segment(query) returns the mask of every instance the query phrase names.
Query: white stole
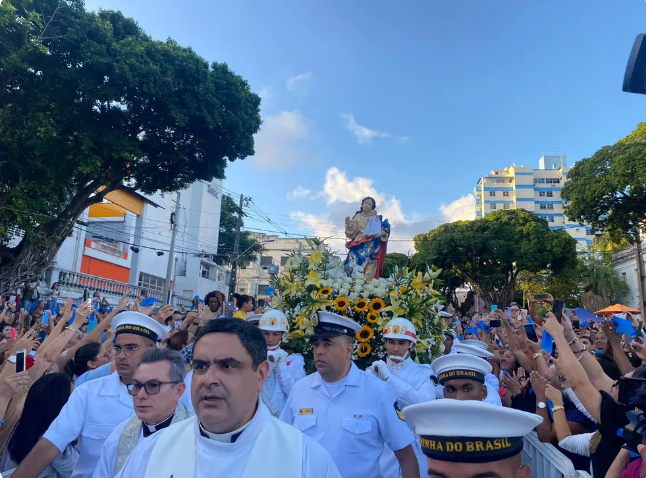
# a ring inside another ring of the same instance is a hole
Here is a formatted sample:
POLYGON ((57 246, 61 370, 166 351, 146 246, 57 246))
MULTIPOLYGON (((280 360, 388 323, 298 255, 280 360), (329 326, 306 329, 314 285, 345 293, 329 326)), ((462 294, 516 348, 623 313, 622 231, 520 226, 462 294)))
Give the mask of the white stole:
MULTIPOLYGON (((243 473, 242 478, 302 478, 303 435, 299 430, 273 417, 268 416, 262 430, 256 438, 243 473)), ((195 430, 197 417, 170 426, 158 440, 149 459, 144 478, 158 478, 162 476, 169 476, 175 478, 195 478, 196 462, 196 439, 195 430)), ((224 478, 239 478, 237 477, 220 477, 224 478)))

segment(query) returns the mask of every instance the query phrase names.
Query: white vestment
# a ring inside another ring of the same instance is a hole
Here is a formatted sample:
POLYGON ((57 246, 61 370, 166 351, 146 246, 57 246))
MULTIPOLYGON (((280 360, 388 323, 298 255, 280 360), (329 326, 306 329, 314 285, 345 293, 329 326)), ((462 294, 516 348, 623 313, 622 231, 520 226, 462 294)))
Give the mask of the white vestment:
POLYGON ((323 447, 297 430, 284 424, 272 417, 265 405, 260 401, 256 413, 248 425, 233 443, 225 443, 202 436, 197 416, 176 424, 145 439, 135 448, 117 478, 148 478, 152 477, 199 478, 207 476, 233 478, 293 478, 297 469, 300 478, 341 478, 331 457, 323 447))

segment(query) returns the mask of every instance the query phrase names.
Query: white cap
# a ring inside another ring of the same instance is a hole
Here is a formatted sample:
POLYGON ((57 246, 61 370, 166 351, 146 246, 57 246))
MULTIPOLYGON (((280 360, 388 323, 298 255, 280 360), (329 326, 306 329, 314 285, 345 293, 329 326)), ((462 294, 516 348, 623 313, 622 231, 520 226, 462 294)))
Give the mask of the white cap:
POLYGON ((416 330, 412 322, 404 318, 393 318, 386 326, 383 333, 383 338, 400 339, 416 342, 417 340, 417 335, 416 330))
POLYGON ((467 339, 460 342, 461 344, 479 347, 485 350, 488 350, 488 345, 484 342, 479 340, 473 339, 467 339))
POLYGON ((444 399, 412 405, 404 408, 403 413, 408 424, 413 426, 415 431, 419 436, 423 453, 434 460, 458 463, 489 463, 513 457, 521 453, 523 446, 523 437, 543 422, 543 418, 534 414, 477 401, 462 401, 444 399))
POLYGON ((455 343, 453 346, 456 350, 458 354, 466 354, 482 358, 490 358, 494 356, 494 354, 485 349, 483 349, 479 346, 461 343, 455 343))
POLYGON ((453 379, 463 379, 479 381, 484 384, 485 378, 492 370, 492 365, 483 359, 472 355, 458 353, 446 355, 438 358, 432 362, 431 367, 440 384, 453 379))
POLYGON ((457 337, 457 333, 454 329, 448 328, 443 331, 443 332, 445 335, 449 335, 454 339, 458 338, 457 337))
POLYGON ((261 314, 254 314, 252 315, 247 317, 247 322, 259 322, 262 316, 261 314))
POLYGON ((289 332, 289 324, 287 318, 283 312, 279 310, 275 309, 269 309, 263 313, 260 320, 259 327, 261 330, 274 331, 278 331, 286 333, 289 332))
POLYGON ((314 326, 314 332, 305 338, 326 338, 345 335, 354 337, 356 333, 361 330, 361 325, 350 319, 330 312, 318 311, 312 318, 312 322, 314 326))
POLYGON ((115 331, 115 335, 126 333, 138 335, 148 338, 156 342, 166 337, 167 333, 165 327, 154 319, 142 313, 131 311, 125 311, 117 314, 112 323, 112 329, 115 331))

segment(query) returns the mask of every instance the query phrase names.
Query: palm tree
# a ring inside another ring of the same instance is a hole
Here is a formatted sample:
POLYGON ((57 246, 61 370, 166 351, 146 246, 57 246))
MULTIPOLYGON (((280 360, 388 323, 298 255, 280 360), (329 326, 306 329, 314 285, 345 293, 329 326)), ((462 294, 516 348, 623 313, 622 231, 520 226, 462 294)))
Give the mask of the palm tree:
POLYGON ((599 310, 608 306, 612 302, 618 302, 621 298, 628 290, 628 286, 617 275, 613 267, 600 259, 594 258, 589 258, 582 266, 581 273, 585 291, 582 298, 583 305, 586 310, 592 311, 599 310))

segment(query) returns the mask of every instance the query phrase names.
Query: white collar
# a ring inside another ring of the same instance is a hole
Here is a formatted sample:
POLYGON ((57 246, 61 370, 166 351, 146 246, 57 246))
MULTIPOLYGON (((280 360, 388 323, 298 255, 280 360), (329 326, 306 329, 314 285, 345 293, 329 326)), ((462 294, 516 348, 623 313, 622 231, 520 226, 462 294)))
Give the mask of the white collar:
POLYGON ((406 360, 399 362, 394 362, 390 360, 390 358, 387 359, 387 364, 390 369, 397 370, 402 370, 409 366, 409 362, 413 362, 411 358, 409 356, 406 360))

